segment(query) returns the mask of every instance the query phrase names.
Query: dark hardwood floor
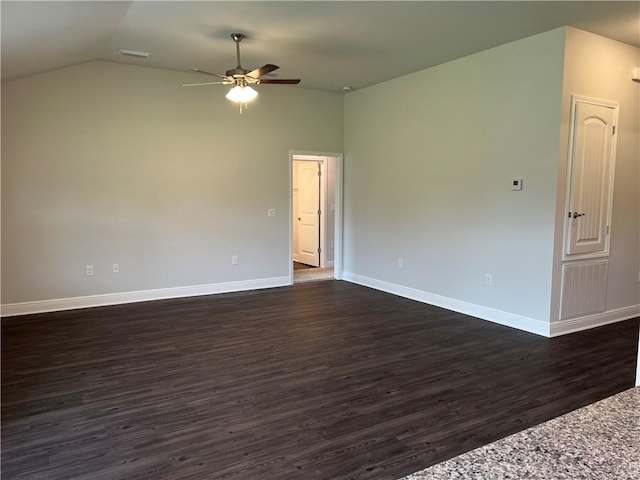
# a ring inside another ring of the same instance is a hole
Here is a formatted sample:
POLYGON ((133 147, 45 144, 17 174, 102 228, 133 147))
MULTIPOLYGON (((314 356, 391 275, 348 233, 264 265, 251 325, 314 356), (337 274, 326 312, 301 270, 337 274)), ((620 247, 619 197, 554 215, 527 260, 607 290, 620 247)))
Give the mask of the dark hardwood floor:
POLYGON ((363 479, 392 480, 634 386, 638 319, 552 339, 548 339, 344 282, 329 281, 261 291, 141 303, 3 319, 2 324, 2 479, 183 480, 244 479, 277 480, 363 479))

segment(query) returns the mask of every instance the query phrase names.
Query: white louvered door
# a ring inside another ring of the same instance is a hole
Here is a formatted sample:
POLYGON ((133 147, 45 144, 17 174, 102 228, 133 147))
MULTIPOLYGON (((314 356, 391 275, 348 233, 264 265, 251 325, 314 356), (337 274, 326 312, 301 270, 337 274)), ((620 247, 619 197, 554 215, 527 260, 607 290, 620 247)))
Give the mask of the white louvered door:
POLYGON ((570 157, 570 177, 569 194, 565 232, 565 259, 592 257, 609 255, 609 231, 613 191, 613 181, 615 157, 616 130, 618 107, 615 103, 578 97, 573 98, 573 118, 570 157))

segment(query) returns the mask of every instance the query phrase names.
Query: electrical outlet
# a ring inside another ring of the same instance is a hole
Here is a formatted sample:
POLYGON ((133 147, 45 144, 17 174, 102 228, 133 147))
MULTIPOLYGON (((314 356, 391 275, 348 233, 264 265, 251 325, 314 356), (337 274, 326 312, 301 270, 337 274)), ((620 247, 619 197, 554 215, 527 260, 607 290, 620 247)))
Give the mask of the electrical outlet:
POLYGON ((231 261, 232 265, 238 265, 239 263, 239 257, 237 255, 233 255, 235 256, 232 256, 231 261))
POLYGON ((492 275, 488 273, 486 273, 485 276, 485 285, 489 285, 488 286, 492 285, 492 275))
POLYGON ((112 266, 112 273, 116 274, 119 273, 119 264, 115 263, 112 266))
POLYGON ((93 265, 86 265, 86 275, 89 276, 93 276, 94 274, 94 269, 93 265))
POLYGON ((398 268, 403 268, 404 266, 404 262, 403 258, 399 257, 397 260, 397 264, 398 268))

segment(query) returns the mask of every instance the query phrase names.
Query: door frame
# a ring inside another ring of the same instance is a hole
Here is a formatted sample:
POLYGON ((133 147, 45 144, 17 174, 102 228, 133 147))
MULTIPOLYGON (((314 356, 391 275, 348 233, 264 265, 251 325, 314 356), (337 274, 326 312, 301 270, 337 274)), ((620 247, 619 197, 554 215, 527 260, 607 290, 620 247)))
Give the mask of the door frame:
MULTIPOLYGON (((289 280, 290 285, 294 284, 293 259, 293 175, 294 157, 302 156, 323 157, 316 159, 322 163, 323 182, 328 181, 326 174, 327 162, 323 160, 327 157, 333 158, 335 162, 335 186, 333 204, 335 205, 334 218, 334 279, 342 279, 343 223, 343 154, 334 152, 303 151, 297 150, 289 150, 289 164, 288 197, 289 201, 288 224, 289 250, 288 248, 289 280)), ((322 187, 321 192, 322 207, 324 214, 321 219, 321 245, 326 237, 327 217, 326 213, 331 202, 324 193, 326 189, 322 187)), ((321 253, 321 265, 326 264, 326 248, 321 253)))

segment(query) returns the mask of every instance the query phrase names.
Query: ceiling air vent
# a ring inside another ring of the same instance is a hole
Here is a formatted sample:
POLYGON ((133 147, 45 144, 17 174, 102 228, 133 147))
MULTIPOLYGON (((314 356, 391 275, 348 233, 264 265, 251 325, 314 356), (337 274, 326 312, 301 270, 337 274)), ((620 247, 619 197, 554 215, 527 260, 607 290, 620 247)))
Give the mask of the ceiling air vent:
POLYGON ((149 52, 140 51, 125 49, 119 49, 118 52, 121 55, 139 58, 149 58, 152 54, 149 52))

